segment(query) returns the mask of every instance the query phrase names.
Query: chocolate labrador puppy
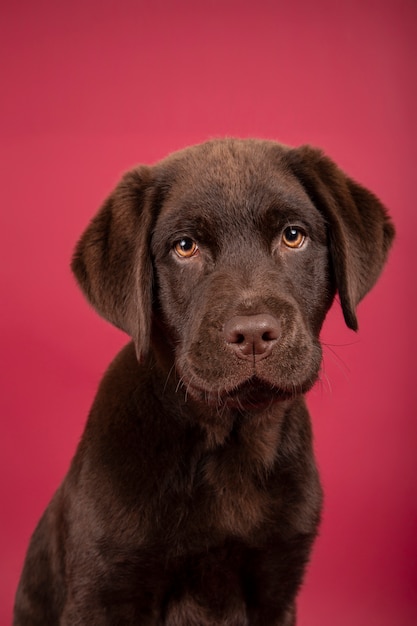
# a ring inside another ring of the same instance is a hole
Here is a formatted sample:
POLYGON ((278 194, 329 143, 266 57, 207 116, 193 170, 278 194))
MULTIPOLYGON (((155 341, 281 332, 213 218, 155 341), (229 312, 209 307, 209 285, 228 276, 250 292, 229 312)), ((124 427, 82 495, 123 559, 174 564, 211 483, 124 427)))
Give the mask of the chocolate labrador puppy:
POLYGON ((347 177, 322 152, 307 146, 294 149, 269 141, 227 139, 211 141, 177 152, 152 167, 140 166, 127 173, 96 215, 78 243, 71 266, 87 298, 102 316, 129 334, 134 340, 119 353, 103 378, 70 470, 43 516, 31 541, 16 598, 14 626, 138 625, 145 626, 289 626, 295 624, 295 599, 319 524, 322 495, 312 450, 310 421, 303 396, 319 377, 321 359, 320 328, 337 291, 348 327, 357 329, 355 307, 377 280, 395 231, 382 205, 374 195, 347 177))

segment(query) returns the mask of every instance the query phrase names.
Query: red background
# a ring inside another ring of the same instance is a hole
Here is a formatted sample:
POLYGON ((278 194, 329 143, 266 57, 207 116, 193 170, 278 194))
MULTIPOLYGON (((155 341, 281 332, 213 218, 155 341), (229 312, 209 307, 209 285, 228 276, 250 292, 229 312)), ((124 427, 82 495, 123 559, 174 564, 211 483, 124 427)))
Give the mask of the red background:
POLYGON ((323 378, 310 395, 318 459, 326 495, 324 519, 299 604, 299 626, 411 626, 416 624, 417 499, 415 486, 416 408, 415 354, 416 284, 415 140, 416 6, 414 0, 284 1, 183 0, 54 2, 25 0, 1 5, 0 13, 2 74, 0 106, 1 146, 1 374, 0 625, 9 624, 12 600, 31 531, 66 470, 80 435, 98 382, 110 359, 127 338, 104 322, 86 305, 68 269, 72 249, 83 228, 123 171, 138 162, 153 162, 172 150, 215 136, 229 135, 267 137, 295 145, 306 142, 323 147, 347 172, 377 193, 390 209, 399 234, 384 276, 359 308, 360 332, 356 335, 344 327, 339 305, 330 313, 323 335, 325 349, 323 378))

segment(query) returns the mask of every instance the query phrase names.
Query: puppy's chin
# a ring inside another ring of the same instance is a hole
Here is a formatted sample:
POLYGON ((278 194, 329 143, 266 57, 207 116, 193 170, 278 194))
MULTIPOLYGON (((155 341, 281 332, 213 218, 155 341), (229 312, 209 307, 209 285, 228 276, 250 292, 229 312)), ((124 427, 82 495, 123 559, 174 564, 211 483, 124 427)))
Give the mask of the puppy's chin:
POLYGON ((244 412, 257 412, 267 410, 277 403, 282 403, 292 400, 299 395, 305 393, 314 383, 314 381, 288 389, 271 384, 255 376, 253 376, 236 386, 230 389, 205 389, 194 384, 185 384, 187 393, 193 400, 220 410, 228 409, 237 410, 244 412))

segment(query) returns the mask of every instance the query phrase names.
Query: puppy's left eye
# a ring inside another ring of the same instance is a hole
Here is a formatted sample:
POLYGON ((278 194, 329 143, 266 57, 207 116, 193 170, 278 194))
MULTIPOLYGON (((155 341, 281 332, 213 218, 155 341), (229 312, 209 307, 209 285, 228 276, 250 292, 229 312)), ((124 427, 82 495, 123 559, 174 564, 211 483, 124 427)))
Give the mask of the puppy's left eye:
POLYGON ((198 250, 198 247, 195 241, 187 237, 183 237, 174 244, 174 250, 177 255, 182 258, 189 258, 197 254, 198 250))
POLYGON ((283 244, 289 248, 293 249, 300 248, 304 245, 306 239, 306 235, 304 231, 300 228, 293 226, 288 226, 283 232, 282 236, 282 240, 283 244))

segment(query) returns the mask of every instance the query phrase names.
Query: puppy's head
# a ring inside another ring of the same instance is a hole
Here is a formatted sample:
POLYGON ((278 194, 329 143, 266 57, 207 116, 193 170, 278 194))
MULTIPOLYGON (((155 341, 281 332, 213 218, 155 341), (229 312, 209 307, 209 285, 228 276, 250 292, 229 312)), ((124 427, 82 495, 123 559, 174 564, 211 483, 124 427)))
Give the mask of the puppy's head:
POLYGON ((320 152, 308 147, 292 149, 266 140, 215 140, 178 152, 152 167, 139 167, 126 174, 82 236, 74 255, 72 267, 83 290, 100 314, 133 337, 139 358, 148 352, 152 334, 159 333, 188 392, 198 401, 244 407, 253 406, 308 390, 314 382, 320 368, 321 352, 318 337, 323 320, 338 289, 347 326, 357 329, 355 306, 377 280, 393 237, 393 228, 381 203, 368 191, 351 180, 320 152))

